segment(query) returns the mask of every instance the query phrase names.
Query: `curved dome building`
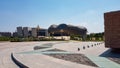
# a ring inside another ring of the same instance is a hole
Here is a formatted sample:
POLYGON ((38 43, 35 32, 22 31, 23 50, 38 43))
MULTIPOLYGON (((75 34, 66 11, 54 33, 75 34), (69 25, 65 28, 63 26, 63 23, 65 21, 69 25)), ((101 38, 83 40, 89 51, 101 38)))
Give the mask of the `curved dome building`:
POLYGON ((52 25, 48 28, 48 32, 49 32, 51 36, 65 36, 76 35, 80 35, 84 38, 85 37, 87 32, 87 28, 86 28, 82 26, 76 26, 64 24, 60 24, 58 25, 52 25))

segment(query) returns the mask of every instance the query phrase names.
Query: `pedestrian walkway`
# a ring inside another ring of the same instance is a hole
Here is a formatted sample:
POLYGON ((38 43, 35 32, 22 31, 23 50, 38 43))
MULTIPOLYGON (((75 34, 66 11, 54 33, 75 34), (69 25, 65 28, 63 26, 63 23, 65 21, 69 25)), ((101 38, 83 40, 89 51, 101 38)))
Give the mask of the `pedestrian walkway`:
POLYGON ((95 67, 82 64, 74 63, 69 61, 63 60, 49 56, 41 54, 14 54, 14 56, 17 60, 30 68, 95 68, 95 67))
POLYGON ((48 50, 55 49, 53 48, 44 48, 46 49, 41 49, 37 50, 24 52, 16 53, 17 54, 80 54, 78 53, 65 51, 46 51, 48 50))
POLYGON ((120 68, 120 64, 118 64, 104 57, 95 56, 87 55, 86 55, 89 59, 95 63, 98 67, 103 68, 120 68))
POLYGON ((17 53, 18 54, 28 54, 39 53, 43 51, 49 50, 54 48, 44 48, 46 49, 42 49, 29 51, 17 53))

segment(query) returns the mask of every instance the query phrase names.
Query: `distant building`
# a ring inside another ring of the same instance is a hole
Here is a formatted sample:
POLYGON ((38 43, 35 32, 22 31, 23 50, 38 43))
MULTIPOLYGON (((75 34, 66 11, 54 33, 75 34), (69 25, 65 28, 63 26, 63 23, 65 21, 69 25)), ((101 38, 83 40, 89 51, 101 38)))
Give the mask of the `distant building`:
POLYGON ((13 36, 12 34, 13 37, 18 37, 18 33, 17 32, 13 32, 13 36))
POLYGON ((0 36, 11 37, 11 32, 0 32, 0 36))
POLYGON ((46 29, 41 29, 37 32, 37 36, 48 36, 48 30, 46 29))
POLYGON ((48 28, 48 32, 49 32, 51 36, 65 36, 76 35, 80 35, 84 38, 82 39, 85 40, 87 31, 87 30, 88 29, 82 26, 76 26, 64 24, 61 24, 57 25, 52 25, 48 28))
POLYGON ((108 12, 104 14, 104 18, 105 30, 105 47, 107 47, 111 48, 115 50, 119 50, 120 52, 120 11, 115 11, 111 12, 108 12))
POLYGON ((48 36, 48 29, 44 29, 39 27, 38 25, 36 28, 22 27, 17 27, 17 32, 15 32, 13 33, 13 37, 32 37, 30 36, 34 37, 43 36, 48 36), (16 35, 16 33, 17 33, 17 34, 16 35))
POLYGON ((33 37, 37 37, 37 28, 32 28, 31 32, 32 36, 33 37))
POLYGON ((23 33, 24 37, 28 37, 30 35, 29 32, 30 28, 26 27, 23 27, 23 33))
POLYGON ((18 37, 23 37, 23 32, 22 27, 17 27, 17 33, 18 37))

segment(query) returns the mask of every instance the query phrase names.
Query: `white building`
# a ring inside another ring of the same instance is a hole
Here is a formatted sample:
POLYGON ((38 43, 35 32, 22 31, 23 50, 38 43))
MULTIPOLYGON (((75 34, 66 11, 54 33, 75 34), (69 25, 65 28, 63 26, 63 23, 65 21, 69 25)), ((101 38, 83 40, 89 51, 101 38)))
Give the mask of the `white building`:
POLYGON ((37 37, 37 29, 36 28, 32 28, 32 31, 31 32, 33 37, 37 37))
POLYGON ((29 35, 29 31, 28 27, 23 27, 23 33, 24 37, 28 37, 29 35))
POLYGON ((19 37, 23 37, 23 34, 22 27, 17 27, 17 33, 19 37))

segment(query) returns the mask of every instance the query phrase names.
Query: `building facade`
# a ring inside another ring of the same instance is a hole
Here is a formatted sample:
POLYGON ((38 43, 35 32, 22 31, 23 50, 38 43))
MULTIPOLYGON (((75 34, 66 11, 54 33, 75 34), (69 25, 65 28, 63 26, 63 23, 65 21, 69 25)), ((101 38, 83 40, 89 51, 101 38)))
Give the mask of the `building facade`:
POLYGON ((15 32, 13 33, 13 37, 33 37, 44 36, 48 36, 48 29, 39 28, 39 26, 35 27, 37 28, 24 27, 17 27, 17 32, 15 32), (16 33, 17 33, 17 34, 16 35, 16 33))
POLYGON ((104 13, 104 17, 105 31, 105 47, 108 47, 114 49, 120 49, 120 11, 112 11, 114 12, 110 12, 104 13))
POLYGON ((11 37, 12 36, 11 32, 0 32, 0 36, 11 37))
POLYGON ((13 36, 12 34, 13 37, 18 37, 18 33, 17 32, 13 32, 13 36))
POLYGON ((17 33, 18 37, 23 37, 23 31, 22 27, 17 27, 17 33))
POLYGON ((37 37, 37 28, 32 28, 31 32, 32 36, 33 37, 37 37))
POLYGON ((37 33, 37 36, 48 36, 48 30, 46 29, 39 29, 37 33))
POLYGON ((31 36, 31 28, 27 27, 23 27, 23 33, 24 37, 28 37, 31 36))
POLYGON ((81 26, 77 26, 64 24, 60 24, 58 25, 52 25, 48 28, 48 32, 49 32, 51 36, 66 36, 77 35, 81 35, 84 41, 86 37, 87 29, 85 27, 81 26))

